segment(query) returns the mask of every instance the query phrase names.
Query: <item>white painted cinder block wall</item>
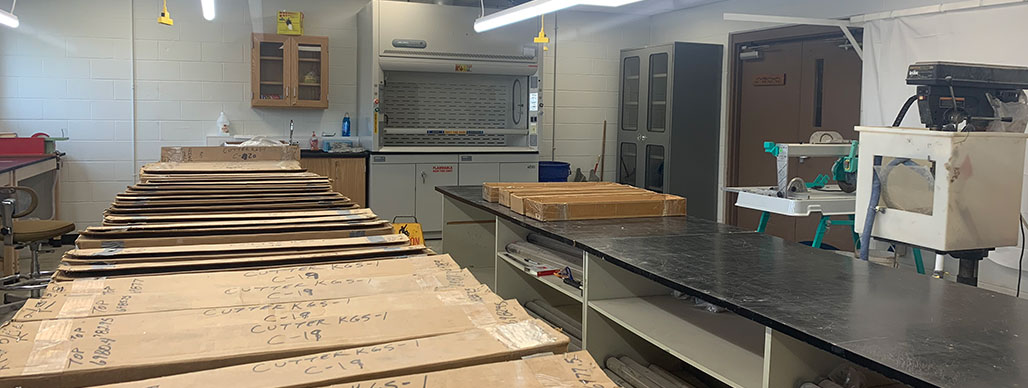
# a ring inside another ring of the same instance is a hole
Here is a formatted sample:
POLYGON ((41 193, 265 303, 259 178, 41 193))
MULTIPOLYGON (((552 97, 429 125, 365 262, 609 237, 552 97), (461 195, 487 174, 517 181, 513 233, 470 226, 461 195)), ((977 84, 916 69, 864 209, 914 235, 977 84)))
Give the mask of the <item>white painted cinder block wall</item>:
POLYGON ((206 145, 206 136, 216 134, 215 121, 223 110, 231 121, 234 134, 284 136, 289 120, 295 120, 297 136, 305 140, 312 131, 338 131, 344 113, 356 111, 356 35, 355 14, 366 1, 300 0, 264 0, 253 10, 245 0, 217 1, 217 17, 212 23, 202 19, 198 0, 168 0, 168 8, 176 24, 171 27, 157 24, 159 0, 110 0, 84 1, 35 0, 21 2, 15 10, 22 23, 19 29, 0 28, 0 131, 15 131, 24 136, 41 131, 59 135, 64 128, 72 139, 57 146, 68 154, 62 175, 60 217, 75 221, 79 228, 98 223, 115 194, 134 182, 139 164, 157 160, 161 145, 206 145), (250 41, 252 32, 274 32, 274 14, 283 8, 305 12, 305 33, 330 38, 329 110, 250 109, 250 41))
POLYGON ((571 163, 572 173, 579 167, 587 177, 594 167, 602 149, 605 154, 604 180, 616 181, 616 140, 618 124, 618 80, 621 49, 641 47, 648 44, 650 30, 647 16, 586 12, 564 11, 546 19, 546 31, 552 41, 544 55, 544 103, 542 124, 540 130, 543 139, 540 143, 540 160, 557 160, 571 163), (603 120, 607 121, 607 143, 602 146, 603 120), (558 29, 554 34, 554 18, 558 29))
MULTIPOLYGON (((0 28, 0 131, 14 131, 26 136, 41 131, 58 135, 64 128, 72 140, 58 144, 68 154, 62 176, 60 218, 74 220, 79 228, 98 223, 115 194, 134 182, 139 165, 158 159, 161 146, 206 144, 206 136, 216 134, 215 119, 223 110, 231 121, 234 134, 284 136, 289 120, 295 120, 297 136, 305 140, 311 131, 338 131, 344 113, 356 110, 356 13, 365 0, 261 0, 253 10, 245 0, 217 1, 217 17, 212 23, 202 19, 198 0, 168 0, 175 26, 157 25, 158 0, 117 0, 79 1, 35 0, 21 2, 16 10, 23 24, 17 29, 0 28), (285 9, 305 12, 305 34, 330 37, 329 110, 250 109, 250 37, 252 32, 274 32, 274 12, 285 9)), ((549 17, 547 30, 555 42, 546 56, 543 124, 541 130, 540 158, 567 161, 589 173, 601 149, 602 120, 608 120, 606 179, 613 179, 619 49, 646 45, 650 32, 646 17, 569 11, 559 13, 559 31, 555 34, 549 17), (552 141, 554 116, 557 122, 556 141, 552 141), (559 52, 556 68, 552 58, 559 52)))

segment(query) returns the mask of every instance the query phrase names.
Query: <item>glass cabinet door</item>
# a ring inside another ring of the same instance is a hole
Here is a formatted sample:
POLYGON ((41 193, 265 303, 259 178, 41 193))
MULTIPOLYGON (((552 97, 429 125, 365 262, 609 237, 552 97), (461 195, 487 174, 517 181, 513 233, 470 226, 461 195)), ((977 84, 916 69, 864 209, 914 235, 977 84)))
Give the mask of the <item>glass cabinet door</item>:
POLYGON ((635 56, 633 57, 626 57, 623 62, 622 78, 622 104, 621 127, 622 130, 634 131, 638 129, 640 97, 640 57, 635 56))
POLYGON ((637 176, 636 172, 637 168, 637 145, 634 143, 624 142, 620 144, 618 163, 618 183, 633 185, 633 186, 637 184, 637 176))
POLYGON ((251 80, 252 96, 251 101, 253 106, 291 106, 290 90, 288 84, 289 65, 288 56, 289 48, 288 42, 289 38, 270 34, 254 34, 253 43, 251 80))
POLYGON ((326 108, 328 104, 328 43, 327 38, 315 37, 295 37, 294 42, 294 64, 296 71, 292 96, 294 96, 293 105, 300 107, 307 107, 326 108))
POLYGON ((668 65, 668 53, 656 53, 649 56, 649 72, 647 106, 647 130, 653 132, 665 132, 667 123, 667 112, 669 80, 668 65))
POLYGON ((646 144, 645 167, 645 188, 649 190, 662 193, 664 190, 665 149, 664 145, 646 144))

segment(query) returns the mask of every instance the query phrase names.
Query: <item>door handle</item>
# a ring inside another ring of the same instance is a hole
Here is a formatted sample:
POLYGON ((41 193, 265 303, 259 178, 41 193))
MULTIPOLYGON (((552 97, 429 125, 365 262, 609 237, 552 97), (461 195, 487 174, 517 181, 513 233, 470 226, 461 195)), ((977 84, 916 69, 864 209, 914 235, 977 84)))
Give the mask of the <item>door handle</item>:
POLYGON ((637 136, 637 141, 642 142, 646 141, 647 140, 647 136, 645 135, 641 135, 637 136))
POLYGON ((427 180, 427 173, 424 171, 421 172, 421 177, 424 185, 425 184, 427 183, 426 178, 427 180))

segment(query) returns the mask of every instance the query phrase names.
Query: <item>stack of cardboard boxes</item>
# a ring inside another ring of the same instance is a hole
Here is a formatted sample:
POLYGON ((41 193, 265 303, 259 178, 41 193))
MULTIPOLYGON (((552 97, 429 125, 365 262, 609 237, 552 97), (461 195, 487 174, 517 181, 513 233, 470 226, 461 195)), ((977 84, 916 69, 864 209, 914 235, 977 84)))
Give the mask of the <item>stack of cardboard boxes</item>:
POLYGON ((686 198, 658 193, 630 186, 606 182, 556 182, 554 183, 484 183, 483 188, 483 199, 508 207, 514 212, 542 221, 578 220, 595 219, 648 217, 677 216, 686 215, 686 198))
POLYGON ((499 298, 446 255, 440 255, 395 233, 368 209, 358 209, 346 198, 327 190, 327 181, 298 168, 296 148, 239 148, 197 147, 164 149, 162 162, 143 167, 141 182, 118 196, 105 218, 105 225, 84 230, 76 248, 67 252, 55 277, 40 299, 30 299, 11 321, 0 327, 0 386, 68 387, 113 384, 120 386, 223 386, 300 387, 342 384, 346 387, 398 386, 445 387, 511 386, 524 387, 615 387, 586 353, 566 353, 569 338, 541 321, 531 318, 516 301, 499 298))

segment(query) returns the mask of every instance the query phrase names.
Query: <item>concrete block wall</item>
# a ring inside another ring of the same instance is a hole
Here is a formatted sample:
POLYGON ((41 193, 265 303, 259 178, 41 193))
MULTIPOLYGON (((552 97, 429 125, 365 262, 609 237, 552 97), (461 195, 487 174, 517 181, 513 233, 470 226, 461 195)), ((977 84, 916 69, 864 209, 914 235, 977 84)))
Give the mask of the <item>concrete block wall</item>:
POLYGON ((550 16, 546 18, 546 30, 551 39, 550 50, 544 53, 544 79, 543 118, 541 127, 540 160, 557 160, 571 163, 572 173, 579 167, 587 177, 602 151, 605 155, 604 181, 616 181, 616 141, 618 124, 619 63, 621 49, 640 47, 648 44, 650 29, 645 16, 573 11, 560 11, 555 18, 550 16), (606 143, 602 145, 603 120, 607 120, 606 143), (554 21, 558 29, 554 34, 554 21))
POLYGON ((72 140, 60 143, 58 148, 68 154, 63 167, 59 217, 76 222, 79 228, 96 224, 115 194, 134 182, 139 165, 156 160, 163 145, 206 145, 206 137, 217 133, 215 121, 221 111, 231 119, 233 134, 285 136, 289 120, 295 120, 296 136, 306 140, 312 131, 338 132, 344 113, 356 111, 356 37, 355 14, 366 1, 299 0, 217 1, 217 18, 211 22, 202 19, 199 0, 167 0, 175 26, 158 25, 159 0, 108 0, 86 1, 34 0, 20 3, 15 11, 22 23, 19 29, 0 28, 0 131, 13 131, 25 136, 38 132, 61 134, 63 129, 72 140), (305 34, 330 37, 329 110, 254 109, 250 107, 250 41, 253 32, 274 32, 276 11, 285 9, 305 12, 305 34))

